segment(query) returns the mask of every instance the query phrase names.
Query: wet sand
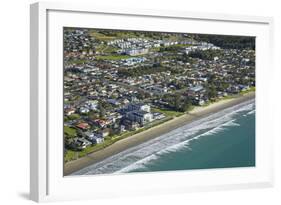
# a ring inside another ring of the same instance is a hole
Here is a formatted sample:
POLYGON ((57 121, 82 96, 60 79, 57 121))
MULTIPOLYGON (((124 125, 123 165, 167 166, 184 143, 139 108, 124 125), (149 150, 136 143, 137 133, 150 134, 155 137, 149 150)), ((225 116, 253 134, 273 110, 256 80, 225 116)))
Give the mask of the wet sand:
POLYGON ((195 108, 187 114, 175 118, 162 124, 156 126, 142 132, 118 141, 111 145, 101 150, 91 153, 86 156, 73 161, 68 162, 64 166, 64 176, 68 175, 81 169, 101 161, 111 156, 121 152, 125 150, 162 135, 177 128, 181 127, 191 122, 205 117, 209 115, 249 100, 255 98, 255 94, 256 93, 252 92, 241 96, 230 99, 222 100, 204 107, 197 107, 195 108))

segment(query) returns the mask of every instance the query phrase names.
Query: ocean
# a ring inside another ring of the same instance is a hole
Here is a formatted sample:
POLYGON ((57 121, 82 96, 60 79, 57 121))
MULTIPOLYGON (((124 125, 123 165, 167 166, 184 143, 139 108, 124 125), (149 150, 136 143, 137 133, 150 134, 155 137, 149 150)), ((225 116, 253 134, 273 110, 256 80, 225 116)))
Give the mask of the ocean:
POLYGON ((73 175, 115 174, 122 173, 142 172, 169 171, 199 169, 224 168, 241 167, 248 167, 255 166, 255 101, 251 100, 213 114, 201 119, 188 124, 156 138, 124 151, 108 158, 100 162, 82 169, 72 174, 73 175))

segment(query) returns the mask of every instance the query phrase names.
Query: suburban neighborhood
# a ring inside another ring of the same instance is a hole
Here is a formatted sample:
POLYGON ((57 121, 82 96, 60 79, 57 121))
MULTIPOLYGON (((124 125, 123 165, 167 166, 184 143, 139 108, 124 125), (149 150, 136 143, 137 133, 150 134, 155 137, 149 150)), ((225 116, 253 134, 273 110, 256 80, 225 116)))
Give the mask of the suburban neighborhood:
POLYGON ((186 113, 196 106, 205 106, 217 100, 231 97, 241 93, 255 90, 255 42, 252 38, 232 36, 219 38, 215 35, 147 32, 137 31, 120 31, 78 28, 64 28, 64 124, 65 162, 72 161, 110 145, 121 139, 128 137, 163 123, 186 113))

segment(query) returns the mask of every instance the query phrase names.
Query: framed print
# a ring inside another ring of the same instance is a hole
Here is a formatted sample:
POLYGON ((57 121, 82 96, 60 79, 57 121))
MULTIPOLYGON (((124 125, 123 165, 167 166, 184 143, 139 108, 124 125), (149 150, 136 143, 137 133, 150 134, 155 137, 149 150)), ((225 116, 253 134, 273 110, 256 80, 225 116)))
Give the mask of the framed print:
POLYGON ((272 63, 272 19, 268 17, 257 17, 198 13, 178 11, 162 11, 113 8, 97 8, 93 5, 85 5, 46 3, 31 4, 31 155, 31 199, 37 201, 82 199, 164 193, 272 186, 273 181, 272 152, 273 141, 270 128, 271 113, 264 108, 271 106, 270 77, 273 72, 272 63))

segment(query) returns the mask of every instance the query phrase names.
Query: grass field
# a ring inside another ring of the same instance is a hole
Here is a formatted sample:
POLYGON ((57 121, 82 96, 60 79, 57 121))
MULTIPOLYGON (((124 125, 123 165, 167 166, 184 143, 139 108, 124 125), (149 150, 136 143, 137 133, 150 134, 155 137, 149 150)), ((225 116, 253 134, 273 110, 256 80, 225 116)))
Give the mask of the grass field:
POLYGON ((75 137, 77 134, 76 130, 73 128, 67 127, 69 126, 64 126, 64 133, 70 137, 75 137))
POLYGON ((96 56, 96 59, 99 60, 118 60, 127 59, 131 57, 132 56, 124 55, 107 55, 105 56, 96 56))
POLYGON ((97 39, 97 40, 106 41, 114 40, 116 37, 110 36, 105 35, 99 32, 91 30, 93 31, 90 32, 90 36, 91 36, 97 39))

